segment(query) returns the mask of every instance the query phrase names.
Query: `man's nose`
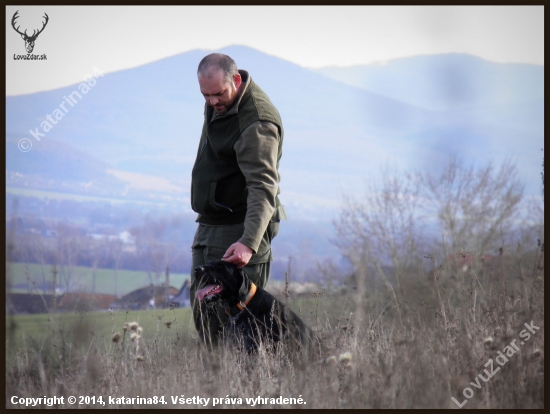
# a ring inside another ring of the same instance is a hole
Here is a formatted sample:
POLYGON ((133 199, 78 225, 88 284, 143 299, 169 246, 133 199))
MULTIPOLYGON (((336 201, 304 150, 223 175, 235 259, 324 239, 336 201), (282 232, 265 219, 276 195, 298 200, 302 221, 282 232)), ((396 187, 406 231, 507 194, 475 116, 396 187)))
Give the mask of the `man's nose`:
POLYGON ((210 99, 210 103, 213 107, 214 106, 219 102, 218 98, 214 97, 211 97, 210 99))

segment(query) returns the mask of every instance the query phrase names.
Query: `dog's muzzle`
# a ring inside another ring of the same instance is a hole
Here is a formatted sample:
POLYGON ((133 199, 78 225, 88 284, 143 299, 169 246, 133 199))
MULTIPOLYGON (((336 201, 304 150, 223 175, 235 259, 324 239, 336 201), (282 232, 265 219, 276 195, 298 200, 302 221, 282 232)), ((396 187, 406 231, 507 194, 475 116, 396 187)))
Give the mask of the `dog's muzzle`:
MULTIPOLYGON (((223 291, 223 287, 219 284, 215 283, 212 283, 207 285, 196 291, 195 298, 200 301, 211 298, 216 295, 223 291)), ((200 281, 206 274, 206 268, 203 266, 197 266, 195 269, 195 278, 200 281)))

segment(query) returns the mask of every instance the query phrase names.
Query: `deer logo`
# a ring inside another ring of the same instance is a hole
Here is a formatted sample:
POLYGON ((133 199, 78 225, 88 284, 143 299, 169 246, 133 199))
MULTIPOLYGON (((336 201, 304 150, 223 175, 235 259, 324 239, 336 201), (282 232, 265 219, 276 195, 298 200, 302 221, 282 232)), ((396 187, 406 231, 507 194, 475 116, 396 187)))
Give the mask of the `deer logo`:
POLYGON ((15 28, 16 20, 18 17, 18 11, 16 11, 12 19, 12 26, 17 33, 19 33, 25 42, 25 46, 27 53, 32 53, 35 43, 37 36, 43 31, 47 24, 49 19, 48 15, 44 12, 45 16, 42 16, 46 19, 41 29, 37 31, 35 29, 30 37, 27 34, 27 30, 24 32, 19 31, 19 26, 15 28))

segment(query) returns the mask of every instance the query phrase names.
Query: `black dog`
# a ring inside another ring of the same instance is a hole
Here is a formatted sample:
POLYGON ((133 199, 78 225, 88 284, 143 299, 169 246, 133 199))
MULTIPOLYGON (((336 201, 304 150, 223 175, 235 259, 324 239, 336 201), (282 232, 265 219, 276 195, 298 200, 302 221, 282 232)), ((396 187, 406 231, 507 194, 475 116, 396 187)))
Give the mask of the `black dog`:
POLYGON ((261 341, 265 343, 267 347, 285 340, 294 349, 301 349, 319 348, 322 344, 317 336, 296 314, 268 292, 252 283, 246 273, 233 264, 223 261, 217 261, 195 268, 195 274, 200 286, 195 295, 197 299, 206 303, 220 301, 225 310, 230 316, 230 330, 234 333, 236 338, 249 353, 256 351, 261 341))

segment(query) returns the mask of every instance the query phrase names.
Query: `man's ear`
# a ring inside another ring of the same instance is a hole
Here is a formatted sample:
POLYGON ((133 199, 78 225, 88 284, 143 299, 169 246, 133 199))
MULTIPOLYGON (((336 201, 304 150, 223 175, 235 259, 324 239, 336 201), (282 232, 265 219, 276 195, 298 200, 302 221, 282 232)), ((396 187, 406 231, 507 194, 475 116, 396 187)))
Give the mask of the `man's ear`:
POLYGON ((237 73, 233 75, 233 79, 236 89, 239 89, 242 83, 242 78, 240 74, 241 73, 237 73))

